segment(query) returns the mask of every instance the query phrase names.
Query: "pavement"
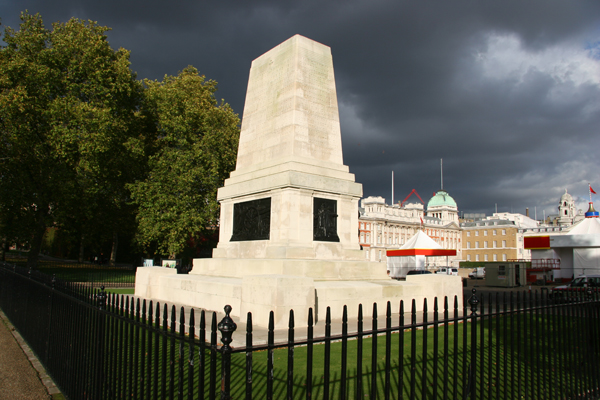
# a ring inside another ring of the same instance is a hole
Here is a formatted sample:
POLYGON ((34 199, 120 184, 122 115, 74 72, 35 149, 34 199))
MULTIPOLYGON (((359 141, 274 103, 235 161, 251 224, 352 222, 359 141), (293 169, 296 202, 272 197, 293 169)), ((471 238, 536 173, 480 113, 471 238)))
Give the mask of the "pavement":
POLYGON ((22 337, 16 330, 2 311, 0 311, 0 400, 26 400, 59 399, 63 398, 59 391, 22 337))
MULTIPOLYGON (((511 288, 486 287, 483 280, 467 279, 467 286, 463 287, 463 298, 466 303, 471 296, 474 287, 478 297, 485 296, 486 300, 489 293, 499 292, 502 297, 502 292, 509 292, 540 291, 541 286, 526 286, 511 288)), ((245 346, 246 334, 246 319, 235 316, 231 319, 236 323, 237 328, 233 334, 233 341, 231 345, 235 347, 245 346)), ((295 341, 304 341, 307 337, 307 323, 306 318, 299 318, 296 314, 294 336, 295 341)), ((263 327, 254 326, 252 332, 252 339, 253 345, 262 345, 267 344, 268 336, 268 330, 263 327)), ((168 303, 168 318, 170 322, 171 307, 175 305, 176 315, 176 320, 179 320, 181 307, 184 307, 185 321, 189 321, 191 306, 179 303, 168 303)), ((357 310, 348 310, 348 334, 356 333, 358 324, 357 316, 357 310)), ((340 335, 342 331, 342 323, 341 316, 331 316, 331 335, 340 335)), ((325 321, 321 316, 321 320, 315 322, 313 329, 313 337, 325 337, 325 321)), ((276 329, 274 333, 274 343, 285 343, 288 339, 288 329, 276 329)), ((378 329, 385 328, 385 305, 380 304, 377 325, 378 329)), ((205 310, 207 328, 206 339, 210 341, 210 325, 213 311, 205 310)), ((364 317, 363 322, 363 331, 368 331, 372 329, 372 317, 364 317)), ((392 327, 399 326, 399 315, 395 312, 392 317, 392 327)), ((409 325, 411 319, 410 309, 405 309, 404 322, 409 325)), ((416 322, 420 324, 423 320, 423 311, 417 311, 416 322)), ((221 321, 225 315, 223 311, 217 311, 217 324, 221 321)), ((194 308, 195 320, 199 321, 200 309, 194 308)), ((432 303, 429 311, 428 320, 433 321, 432 303)), ((459 311, 459 316, 462 316, 462 307, 459 311)), ((369 308, 373 305, 362 305, 369 308)), ((199 329, 196 325, 196 335, 199 329)), ((220 340, 220 332, 217 336, 220 340)), ((450 314, 454 313, 451 308, 450 314)), ((177 324, 176 330, 180 329, 177 324)))

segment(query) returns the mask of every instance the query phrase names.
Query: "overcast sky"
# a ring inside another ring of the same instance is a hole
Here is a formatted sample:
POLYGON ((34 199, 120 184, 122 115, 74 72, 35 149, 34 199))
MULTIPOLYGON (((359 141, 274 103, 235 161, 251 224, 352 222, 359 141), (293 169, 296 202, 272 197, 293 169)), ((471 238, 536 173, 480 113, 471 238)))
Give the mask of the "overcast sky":
POLYGON ((558 201, 565 189, 574 196, 579 207, 587 211, 588 183, 600 194, 599 152, 600 126, 600 1, 531 0, 475 1, 326 0, 281 1, 117 0, 0 0, 1 24, 18 28, 20 11, 39 12, 47 24, 72 18, 90 19, 113 29, 108 36, 112 47, 130 49, 132 68, 140 78, 161 79, 166 74, 175 75, 189 64, 220 84, 217 96, 226 100, 241 117, 251 61, 297 33, 332 47, 342 133, 344 162, 363 186, 364 195, 382 196, 391 202, 391 173, 395 172, 395 202, 402 200, 414 188, 426 202, 440 186, 440 158, 444 166, 443 184, 462 212, 502 212, 524 212, 528 206, 531 216, 556 213, 558 201))

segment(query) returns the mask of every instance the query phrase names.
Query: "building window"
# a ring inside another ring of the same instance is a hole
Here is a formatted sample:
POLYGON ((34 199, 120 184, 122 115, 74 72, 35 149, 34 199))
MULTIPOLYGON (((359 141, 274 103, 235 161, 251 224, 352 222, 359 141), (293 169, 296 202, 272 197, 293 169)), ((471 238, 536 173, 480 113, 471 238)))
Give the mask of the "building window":
POLYGON ((488 235, 488 231, 486 230, 483 232, 485 237, 486 236, 488 235))
POLYGON ((493 230, 493 235, 497 235, 497 231, 495 230, 493 230))
POLYGON ((479 231, 475 231, 475 236, 479 236, 479 231))
POLYGON ((479 255, 475 255, 475 261, 479 261, 479 255))
POLYGON ((484 261, 488 262, 486 261, 488 261, 488 256, 486 253, 484 256, 484 261))
POLYGON ((505 278, 506 276, 506 266, 502 265, 500 266, 498 266, 498 277, 502 277, 505 278))
POLYGON ((471 255, 469 255, 471 254, 467 255, 467 261, 471 261, 471 255))
POLYGON ((504 228, 502 231, 502 235, 506 235, 506 231, 504 228))
POLYGON ((508 255, 504 254, 502 256, 502 261, 507 261, 507 256, 508 255))
POLYGON ((479 243, 477 240, 475 243, 475 248, 479 248, 479 243))
POLYGON ((497 254, 493 254, 493 261, 497 261, 497 254))
POLYGON ((502 243, 502 247, 505 248, 506 246, 506 240, 503 240, 502 243))
POLYGON ((496 248, 497 246, 497 241, 493 241, 493 248, 496 248))
POLYGON ((488 241, 484 241, 484 248, 488 248, 488 241))
POLYGON ((470 249, 471 247, 471 242, 467 242, 467 249, 470 249))
POLYGON ((466 232, 466 236, 469 237, 470 237, 470 232, 466 232))

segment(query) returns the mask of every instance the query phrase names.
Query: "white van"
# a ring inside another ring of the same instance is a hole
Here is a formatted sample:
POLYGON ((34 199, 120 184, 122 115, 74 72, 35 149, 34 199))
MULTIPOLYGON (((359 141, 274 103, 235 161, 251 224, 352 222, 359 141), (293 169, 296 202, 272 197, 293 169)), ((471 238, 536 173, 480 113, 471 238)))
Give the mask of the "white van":
POLYGON ((477 267, 476 269, 475 267, 471 273, 469 273, 468 277, 472 279, 484 279, 485 277, 485 268, 483 267, 477 267))
POLYGON ((439 274, 443 274, 455 276, 458 276, 458 268, 452 267, 443 267, 441 268, 434 273, 439 274))

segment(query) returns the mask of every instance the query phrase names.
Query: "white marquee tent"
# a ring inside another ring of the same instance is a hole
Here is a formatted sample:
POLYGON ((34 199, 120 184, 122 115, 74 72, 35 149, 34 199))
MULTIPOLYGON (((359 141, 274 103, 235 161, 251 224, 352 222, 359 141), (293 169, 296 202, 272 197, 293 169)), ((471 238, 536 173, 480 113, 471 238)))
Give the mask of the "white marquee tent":
POLYGON ((427 263, 427 257, 452 256, 456 255, 456 250, 450 249, 444 249, 424 232, 420 230, 399 249, 387 251, 387 267, 391 278, 405 278, 409 270, 425 270, 427 263))

